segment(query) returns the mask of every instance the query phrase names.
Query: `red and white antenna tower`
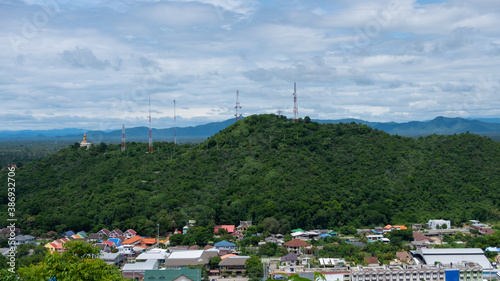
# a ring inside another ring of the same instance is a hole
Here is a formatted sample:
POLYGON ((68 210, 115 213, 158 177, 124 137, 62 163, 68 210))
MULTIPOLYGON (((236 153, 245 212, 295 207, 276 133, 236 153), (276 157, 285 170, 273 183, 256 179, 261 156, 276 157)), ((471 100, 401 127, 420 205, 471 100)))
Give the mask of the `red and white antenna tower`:
POLYGON ((282 111, 280 107, 277 111, 279 119, 280 117, 281 119, 281 115, 282 111))
POLYGON ((126 149, 126 144, 125 131, 125 127, 123 123, 122 128, 122 136, 121 149, 122 151, 126 149))
POLYGON ((236 97, 235 114, 235 121, 237 121, 241 119, 242 115, 241 112, 239 115, 238 113, 238 109, 241 109, 242 107, 239 102, 239 93, 238 89, 236 93, 236 97))
POLYGON ((294 90, 293 94, 294 98, 294 106, 293 111, 294 115, 293 122, 296 122, 298 119, 298 112, 297 97, 296 88, 296 84, 294 81, 294 90))
POLYGON ((174 102, 174 144, 176 147, 176 103, 175 98, 173 102, 174 102))
POLYGON ((153 149, 152 133, 151 120, 151 109, 150 96, 149 98, 149 153, 152 153, 153 149))

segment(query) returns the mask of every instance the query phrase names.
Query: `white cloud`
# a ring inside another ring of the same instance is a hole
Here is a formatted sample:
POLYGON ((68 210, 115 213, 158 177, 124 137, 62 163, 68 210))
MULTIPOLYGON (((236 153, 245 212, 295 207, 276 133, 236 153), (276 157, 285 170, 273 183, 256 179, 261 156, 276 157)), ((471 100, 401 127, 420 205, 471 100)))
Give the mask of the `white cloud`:
POLYGON ((165 124, 171 119, 173 98, 178 101, 178 126, 230 119, 234 115, 235 92, 239 88, 243 115, 275 111, 279 108, 291 115, 293 82, 297 82, 299 91, 299 114, 309 114, 313 118, 338 118, 353 117, 375 121, 429 120, 437 115, 492 116, 499 113, 500 101, 497 94, 500 87, 498 72, 500 8, 495 0, 480 0, 473 2, 452 0, 431 4, 419 4, 414 0, 399 0, 397 5, 389 6, 390 1, 297 1, 292 5, 285 1, 206 0, 148 1, 58 1, 59 7, 50 13, 38 1, 6 1, 0 12, 3 21, 0 44, 0 101, 7 106, 2 113, 10 116, 0 129, 30 129, 42 126, 55 128, 84 126, 93 129, 109 124, 130 123, 127 127, 144 123, 148 95, 154 100, 156 117, 165 124), (36 13, 47 13, 47 21, 27 33, 36 13), (21 40, 17 50, 11 44, 12 35, 21 40))

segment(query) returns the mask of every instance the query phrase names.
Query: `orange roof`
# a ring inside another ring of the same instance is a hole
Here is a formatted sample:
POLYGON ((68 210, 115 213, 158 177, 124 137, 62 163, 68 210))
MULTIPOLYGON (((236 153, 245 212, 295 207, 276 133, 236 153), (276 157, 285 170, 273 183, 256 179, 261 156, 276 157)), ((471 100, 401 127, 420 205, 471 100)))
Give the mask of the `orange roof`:
POLYGON ((388 230, 394 227, 390 225, 386 225, 383 229, 388 230))
POLYGON ((234 254, 229 254, 221 256, 221 260, 222 260, 228 257, 233 256, 238 256, 234 254))
POLYGON ((395 228, 399 228, 401 230, 408 230, 406 229, 408 228, 403 225, 396 225, 392 226, 395 228))
POLYGON ((122 242, 124 243, 121 244, 133 244, 137 242, 139 242, 143 239, 139 236, 137 235, 135 236, 130 238, 122 242))
POLYGON ((154 238, 144 238, 146 239, 142 239, 141 244, 155 244, 157 240, 154 238))

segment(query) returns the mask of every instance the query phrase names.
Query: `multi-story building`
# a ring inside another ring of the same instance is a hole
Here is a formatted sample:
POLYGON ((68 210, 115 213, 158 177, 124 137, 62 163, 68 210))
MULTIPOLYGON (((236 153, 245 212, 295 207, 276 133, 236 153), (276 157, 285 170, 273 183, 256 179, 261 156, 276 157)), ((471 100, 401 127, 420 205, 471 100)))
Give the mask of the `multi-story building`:
POLYGON ((407 265, 399 266, 364 267, 360 266, 351 268, 351 281, 419 281, 423 280, 430 281, 458 280, 463 281, 483 281, 483 271, 482 267, 474 263, 465 263, 463 264, 458 264, 445 266, 437 265, 421 265, 411 266, 407 265), (451 279, 450 277, 456 277, 451 279))

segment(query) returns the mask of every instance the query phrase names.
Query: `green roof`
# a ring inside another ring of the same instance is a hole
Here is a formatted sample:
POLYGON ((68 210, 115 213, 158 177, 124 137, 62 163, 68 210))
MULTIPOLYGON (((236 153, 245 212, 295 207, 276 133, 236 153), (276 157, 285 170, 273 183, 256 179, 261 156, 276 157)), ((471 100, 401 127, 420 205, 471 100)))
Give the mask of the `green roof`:
POLYGON ((300 228, 297 229, 293 229, 292 232, 292 233, 299 232, 303 232, 305 231, 300 228))
POLYGON ((150 280, 160 280, 171 281, 176 279, 180 276, 183 275, 188 278, 194 281, 201 281, 201 269, 197 268, 198 269, 192 269, 185 267, 177 270, 173 269, 169 270, 145 270, 144 279, 145 281, 150 280))

